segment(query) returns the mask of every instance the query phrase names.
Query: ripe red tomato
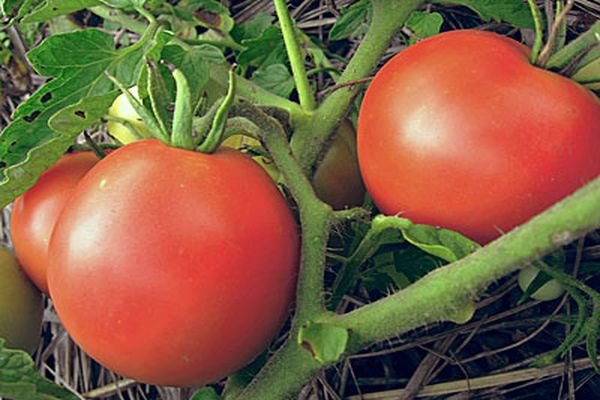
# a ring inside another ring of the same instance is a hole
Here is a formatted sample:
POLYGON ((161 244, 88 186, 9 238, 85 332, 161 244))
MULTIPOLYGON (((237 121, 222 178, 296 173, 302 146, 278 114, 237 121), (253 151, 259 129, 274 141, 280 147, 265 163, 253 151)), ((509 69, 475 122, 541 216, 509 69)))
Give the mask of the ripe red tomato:
POLYGON ((48 263, 48 246, 55 223, 74 187, 84 174, 95 165, 98 159, 92 152, 78 152, 63 156, 56 164, 41 176, 35 186, 15 200, 11 219, 11 233, 16 255, 24 271, 40 290, 48 294, 46 274, 48 263))
POLYGON ((242 367, 265 349, 284 321, 294 294, 299 258, 299 238, 294 218, 284 199, 267 173, 249 157, 236 150, 223 148, 209 155, 168 147, 155 140, 143 140, 120 148, 101 161, 80 181, 59 218, 50 243, 49 289, 58 314, 67 330, 82 348, 104 365, 123 375, 148 383, 175 386, 200 386, 221 378, 242 367))
POLYGON ((382 212, 389 214, 401 214, 418 222, 453 229, 483 244, 524 222, 600 174, 600 101, 589 91, 569 79, 531 65, 528 60, 529 49, 506 37, 482 31, 465 30, 444 33, 423 41, 400 53, 387 63, 375 77, 367 91, 361 108, 358 126, 358 151, 360 168, 367 189, 382 212))

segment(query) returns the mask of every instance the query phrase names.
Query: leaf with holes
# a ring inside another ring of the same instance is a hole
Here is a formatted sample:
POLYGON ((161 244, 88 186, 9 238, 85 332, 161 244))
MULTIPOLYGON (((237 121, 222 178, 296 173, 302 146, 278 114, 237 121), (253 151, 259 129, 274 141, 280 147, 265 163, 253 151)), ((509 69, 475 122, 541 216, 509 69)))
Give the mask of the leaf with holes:
MULTIPOLYGON (((102 31, 91 29, 53 36, 43 41, 41 45, 29 52, 28 56, 33 66, 40 75, 48 76, 53 78, 18 107, 13 116, 14 120, 0 135, 0 207, 7 204, 34 184, 38 176, 57 161, 73 141, 78 132, 71 129, 58 133, 49 127, 48 122, 53 115, 80 102, 87 107, 91 103, 82 99, 106 95, 114 91, 114 86, 105 74, 107 71, 128 85, 133 85, 139 73, 145 48, 141 45, 115 50, 112 36, 102 31)), ((92 113, 96 116, 102 112, 97 105, 92 108, 70 109, 77 119, 76 111, 92 113)), ((82 130, 86 124, 92 123, 90 115, 86 115, 85 124, 79 125, 82 130)))

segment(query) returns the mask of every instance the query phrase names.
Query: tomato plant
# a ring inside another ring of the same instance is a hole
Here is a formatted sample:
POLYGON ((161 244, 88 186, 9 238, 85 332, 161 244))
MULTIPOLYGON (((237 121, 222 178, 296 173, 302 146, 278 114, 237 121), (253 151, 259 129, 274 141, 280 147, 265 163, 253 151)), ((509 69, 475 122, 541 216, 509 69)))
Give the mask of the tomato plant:
POLYGON ((387 214, 401 214, 418 222, 453 229, 481 243, 486 243, 524 222, 600 174, 600 101, 589 91, 569 79, 530 64, 526 47, 508 38, 488 32, 465 30, 448 32, 423 41, 398 54, 378 72, 367 91, 360 113, 358 127, 358 151, 360 167, 367 189, 380 209, 387 214))
POLYGON ((15 258, 7 249, 0 247, 0 338, 5 339, 7 347, 21 349, 32 353, 39 343, 43 310, 43 303, 41 294, 20 269, 15 258))
POLYGON ((81 178, 90 169, 95 165, 98 159, 92 152, 77 152, 66 155, 58 162, 41 176, 35 186, 15 200, 11 221, 11 233, 16 255, 23 269, 30 278, 42 292, 48 293, 47 280, 46 276, 48 264, 48 247, 51 235, 57 219, 73 189, 81 178))
POLYGON ((273 338, 287 316, 296 281, 299 245, 295 221, 277 187, 260 166, 237 150, 223 148, 209 155, 168 147, 154 139, 133 143, 113 152, 95 166, 80 182, 59 219, 50 244, 49 288, 57 311, 66 328, 83 349, 103 364, 122 374, 146 382, 165 385, 198 386, 218 379, 240 368, 257 356, 273 338))

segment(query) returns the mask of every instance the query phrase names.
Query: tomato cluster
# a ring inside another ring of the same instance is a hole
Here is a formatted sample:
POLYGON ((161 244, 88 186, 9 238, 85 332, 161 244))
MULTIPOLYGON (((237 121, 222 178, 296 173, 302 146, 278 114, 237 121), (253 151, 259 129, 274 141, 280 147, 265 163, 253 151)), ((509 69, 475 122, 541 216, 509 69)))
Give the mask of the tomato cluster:
MULTIPOLYGON (((37 287, 49 294, 67 331, 91 356, 117 372, 154 385, 199 386, 221 378, 244 366, 266 348, 288 316, 298 272, 300 243, 295 218, 274 181, 279 172, 261 156, 251 158, 236 149, 245 146, 260 146, 260 142, 232 137, 212 155, 169 147, 154 139, 140 140, 122 125, 112 120, 109 126, 112 135, 126 145, 99 161, 90 151, 67 155, 41 177, 35 187, 15 201, 11 229, 18 260, 37 287)), ((360 174, 379 209, 386 214, 401 214, 417 222, 454 229, 483 244, 524 222, 600 174, 600 101, 590 92, 567 78, 530 65, 526 46, 496 34, 469 30, 445 33, 423 41, 392 58, 373 79, 361 106, 358 127, 358 169, 354 131, 349 121, 343 121, 313 180, 317 195, 336 209, 363 204, 364 191, 360 174)), ((10 345, 31 350, 39 336, 42 298, 17 269, 13 256, 0 249, 0 337, 7 338, 10 345), (25 298, 16 306, 10 298, 25 298)), ((123 96, 118 98, 110 111, 145 137, 152 135, 123 96)), ((534 274, 522 278, 521 286, 529 286, 534 274)))

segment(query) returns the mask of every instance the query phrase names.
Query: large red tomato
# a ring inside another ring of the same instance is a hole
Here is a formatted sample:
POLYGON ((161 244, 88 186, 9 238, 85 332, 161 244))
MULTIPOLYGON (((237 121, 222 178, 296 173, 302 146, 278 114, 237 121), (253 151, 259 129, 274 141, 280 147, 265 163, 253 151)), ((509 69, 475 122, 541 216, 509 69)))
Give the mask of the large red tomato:
POLYGON ((11 233, 16 255, 23 269, 40 290, 48 293, 46 274, 48 263, 48 244, 56 221, 74 187, 84 174, 95 165, 98 159, 92 152, 78 152, 63 156, 56 164, 42 175, 34 186, 24 194, 16 199, 13 208, 11 220, 11 233))
POLYGON ((121 374, 148 383, 178 386, 199 386, 219 379, 242 367, 265 349, 285 320, 294 294, 299 258, 299 238, 294 218, 278 189, 266 172, 249 157, 236 150, 223 148, 209 155, 168 147, 155 140, 143 140, 120 148, 101 161, 81 180, 60 217, 51 239, 50 249, 49 288, 58 314, 67 330, 82 348, 101 363, 121 374))
POLYGON ((482 31, 465 30, 444 33, 423 41, 400 53, 387 63, 375 77, 367 91, 361 108, 358 126, 358 151, 360 167, 367 189, 380 209, 387 214, 401 214, 418 222, 454 229, 481 243, 485 243, 524 222, 600 174, 600 101, 590 92, 567 78, 531 65, 528 60, 529 49, 506 37, 482 31))

